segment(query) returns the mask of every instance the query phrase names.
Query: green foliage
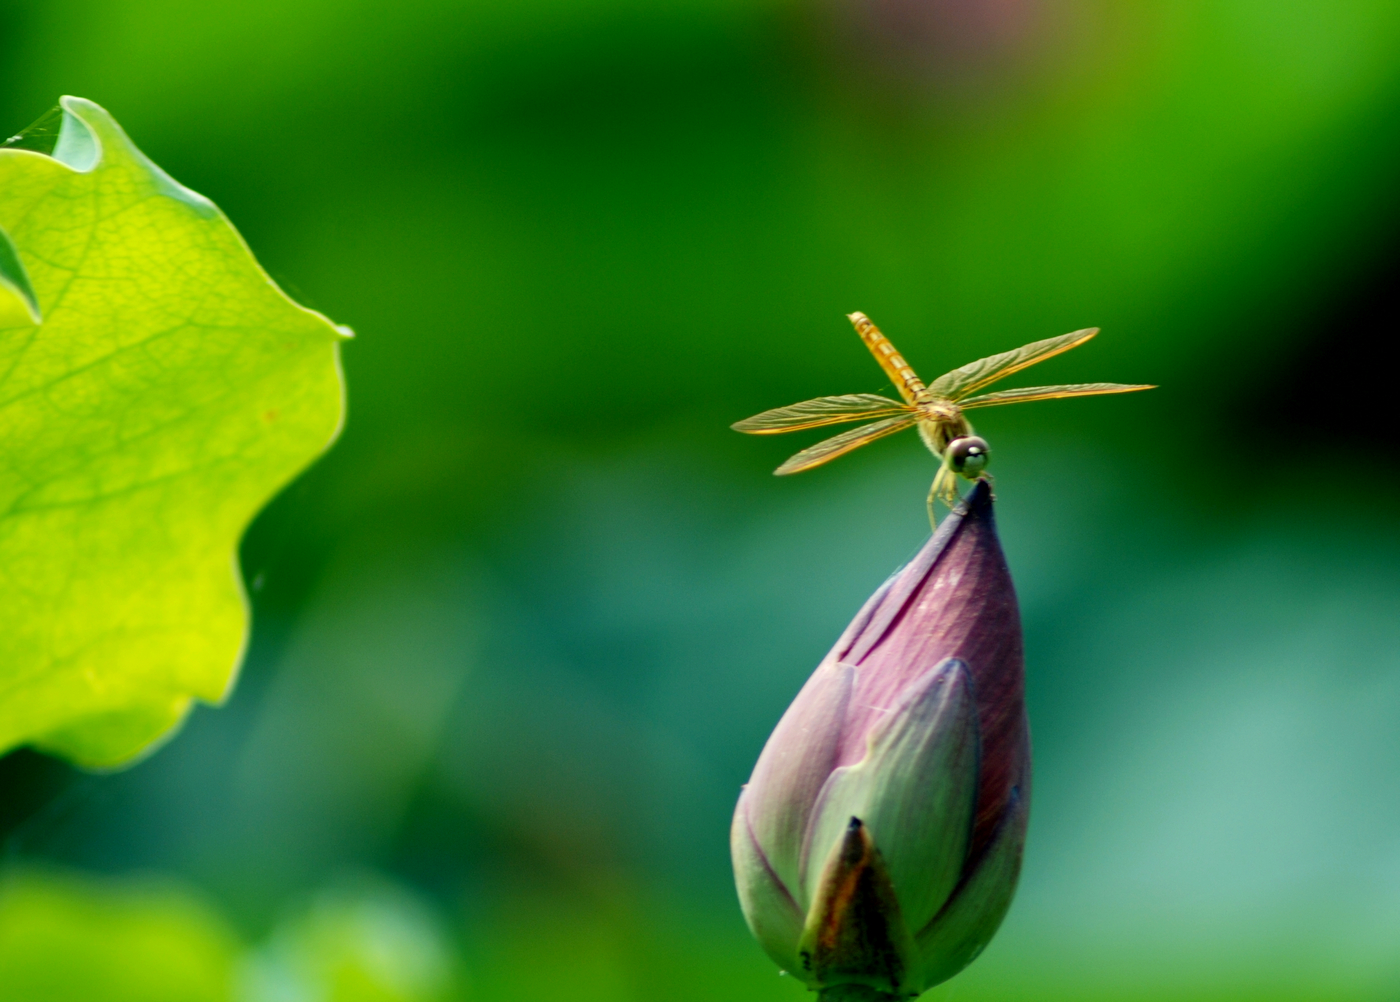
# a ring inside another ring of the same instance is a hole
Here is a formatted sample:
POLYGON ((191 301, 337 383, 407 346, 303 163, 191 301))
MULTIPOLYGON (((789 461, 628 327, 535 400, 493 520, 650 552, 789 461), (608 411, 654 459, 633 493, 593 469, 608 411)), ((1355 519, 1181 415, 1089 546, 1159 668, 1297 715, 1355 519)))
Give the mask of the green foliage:
POLYGON ((332 441, 341 423, 342 391, 337 355, 341 333, 323 317, 291 302, 261 270, 234 229, 212 203, 175 182, 139 152, 105 110, 78 98, 63 98, 63 121, 51 156, 25 149, 0 150, 0 267, 0 646, 0 751, 26 742, 96 768, 123 764, 173 731, 195 698, 216 702, 228 692, 246 639, 248 615, 233 553, 238 538, 263 503, 332 441))
POLYGON ((23 871, 8 875, 0 884, 0 999, 33 1002, 222 1002, 231 998, 240 946, 217 916, 184 892, 170 887, 123 882, 106 885, 73 877, 23 871))
POLYGON ((275 930, 269 942, 252 957, 245 980, 245 996, 249 1002, 438 1002, 452 995, 455 962, 433 916, 408 892, 377 878, 364 878, 325 890, 304 910, 291 916, 275 930))
POLYGON ((99 879, 55 870, 19 869, 0 876, 0 1002, 276 1002, 443 1002, 460 994, 458 964, 435 916, 410 892, 378 876, 366 875, 325 888, 305 907, 288 915, 262 944, 247 949, 216 911, 178 882, 135 879, 99 879))

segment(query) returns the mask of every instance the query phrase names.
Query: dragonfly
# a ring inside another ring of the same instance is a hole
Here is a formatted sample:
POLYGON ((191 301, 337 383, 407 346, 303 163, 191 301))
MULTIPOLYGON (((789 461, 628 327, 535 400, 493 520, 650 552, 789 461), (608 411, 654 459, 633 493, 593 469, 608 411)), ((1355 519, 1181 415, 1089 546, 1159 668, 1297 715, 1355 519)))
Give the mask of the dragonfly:
POLYGON ((940 464, 927 499, 930 521, 936 528, 935 500, 951 509, 959 502, 958 476, 971 481, 991 478, 984 472, 990 460, 990 445, 976 433, 964 414, 965 410, 1041 400, 1134 392, 1157 387, 1146 384, 1092 383, 1043 386, 981 393, 990 385, 1024 369, 1086 343, 1100 331, 1093 327, 1035 342, 963 365, 925 385, 890 341, 865 314, 858 312, 847 315, 859 336, 900 393, 902 402, 872 393, 821 397, 763 412, 731 425, 734 430, 751 434, 779 434, 858 421, 871 422, 831 437, 795 454, 775 470, 775 475, 788 475, 815 468, 878 439, 914 427, 940 464))

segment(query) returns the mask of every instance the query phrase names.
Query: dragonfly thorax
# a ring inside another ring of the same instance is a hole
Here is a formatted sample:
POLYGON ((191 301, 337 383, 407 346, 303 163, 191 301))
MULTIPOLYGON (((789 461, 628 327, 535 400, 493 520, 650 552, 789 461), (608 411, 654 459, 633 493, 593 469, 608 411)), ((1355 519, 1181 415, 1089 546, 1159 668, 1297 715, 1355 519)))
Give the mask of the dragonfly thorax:
POLYGON ((957 404, 947 399, 935 398, 918 403, 919 418, 918 423, 919 431, 928 448, 941 459, 948 445, 952 440, 968 436, 973 431, 957 404))

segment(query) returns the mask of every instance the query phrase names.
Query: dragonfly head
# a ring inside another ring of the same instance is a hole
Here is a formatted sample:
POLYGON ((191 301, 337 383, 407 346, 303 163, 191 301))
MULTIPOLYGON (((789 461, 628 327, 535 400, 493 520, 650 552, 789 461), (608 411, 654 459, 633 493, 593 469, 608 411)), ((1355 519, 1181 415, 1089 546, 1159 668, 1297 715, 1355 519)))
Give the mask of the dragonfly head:
POLYGON ((974 480, 981 475, 989 462, 990 450, 987 441, 978 436, 968 436, 955 439, 948 444, 946 455, 950 469, 970 480, 974 480))

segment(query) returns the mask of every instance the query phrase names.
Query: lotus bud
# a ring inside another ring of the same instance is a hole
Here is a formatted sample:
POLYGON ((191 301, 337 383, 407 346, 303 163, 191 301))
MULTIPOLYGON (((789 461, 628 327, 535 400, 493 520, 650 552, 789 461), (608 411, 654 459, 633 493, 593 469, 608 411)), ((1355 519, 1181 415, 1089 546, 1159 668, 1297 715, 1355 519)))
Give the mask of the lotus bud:
POLYGON ((980 480, 916 557, 873 595, 794 700, 766 744, 737 805, 732 830, 732 850, 739 897, 750 929, 773 961, 831 1002, 883 1002, 911 998, 963 970, 989 942, 1010 905, 1020 867, 1029 810, 1030 760, 1020 620, 1012 583, 996 534, 989 485, 980 480))

